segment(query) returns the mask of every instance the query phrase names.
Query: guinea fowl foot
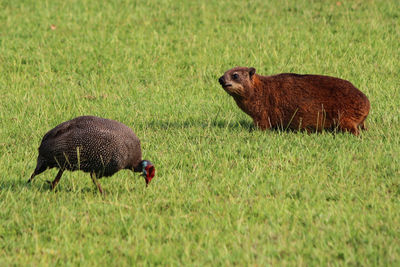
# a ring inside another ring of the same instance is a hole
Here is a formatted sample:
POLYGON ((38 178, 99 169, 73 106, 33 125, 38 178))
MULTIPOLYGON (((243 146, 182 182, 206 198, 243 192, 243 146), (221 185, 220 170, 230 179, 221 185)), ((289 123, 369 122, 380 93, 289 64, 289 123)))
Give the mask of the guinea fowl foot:
POLYGON ((100 184, 97 180, 96 178, 96 174, 92 172, 90 175, 91 175, 92 182, 95 184, 98 189, 98 190, 103 196, 104 197, 105 197, 105 193, 102 188, 100 184))
POLYGON ((46 180, 46 183, 49 184, 51 189, 53 190, 54 189, 53 186, 52 181, 48 180, 46 180))

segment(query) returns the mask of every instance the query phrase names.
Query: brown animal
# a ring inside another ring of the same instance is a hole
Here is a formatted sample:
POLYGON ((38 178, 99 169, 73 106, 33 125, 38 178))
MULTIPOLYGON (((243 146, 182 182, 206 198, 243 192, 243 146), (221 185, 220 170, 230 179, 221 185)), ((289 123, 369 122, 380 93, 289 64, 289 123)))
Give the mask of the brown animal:
POLYGON ((276 129, 305 130, 309 132, 327 130, 339 130, 357 135, 359 134, 359 129, 366 129, 364 122, 369 113, 370 105, 368 98, 348 81, 333 77, 316 75, 303 75, 286 73, 270 76, 263 76, 256 74, 255 68, 236 67, 227 71, 219 78, 219 82, 225 91, 233 97, 239 107, 253 119, 255 126, 263 130, 268 129, 276 129))

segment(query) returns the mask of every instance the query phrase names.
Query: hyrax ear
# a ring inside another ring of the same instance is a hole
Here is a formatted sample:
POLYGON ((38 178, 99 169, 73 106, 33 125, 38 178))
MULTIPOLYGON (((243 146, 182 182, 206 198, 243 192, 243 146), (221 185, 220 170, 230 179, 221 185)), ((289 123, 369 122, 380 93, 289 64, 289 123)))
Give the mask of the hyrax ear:
POLYGON ((249 75, 251 79, 253 75, 254 75, 256 71, 256 69, 252 67, 250 68, 249 69, 249 75))

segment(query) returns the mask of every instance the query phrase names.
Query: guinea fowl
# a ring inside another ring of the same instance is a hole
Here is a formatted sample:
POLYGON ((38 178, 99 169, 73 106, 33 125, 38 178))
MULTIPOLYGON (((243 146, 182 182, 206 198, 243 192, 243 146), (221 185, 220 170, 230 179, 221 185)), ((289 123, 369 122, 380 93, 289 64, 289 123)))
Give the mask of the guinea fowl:
POLYGON ((142 172, 142 175, 145 179, 146 187, 155 175, 155 169, 152 163, 147 160, 142 160, 140 141, 133 131, 125 125, 116 121, 93 116, 81 116, 60 124, 45 134, 39 148, 39 155, 37 159, 37 165, 32 175, 28 181, 29 184, 35 176, 43 172, 47 169, 57 167, 59 171, 55 178, 51 183, 52 190, 56 187, 64 171, 67 170, 71 171, 80 170, 90 173, 93 182, 101 193, 104 193, 97 179, 110 176, 122 169, 129 169, 135 172, 142 172))

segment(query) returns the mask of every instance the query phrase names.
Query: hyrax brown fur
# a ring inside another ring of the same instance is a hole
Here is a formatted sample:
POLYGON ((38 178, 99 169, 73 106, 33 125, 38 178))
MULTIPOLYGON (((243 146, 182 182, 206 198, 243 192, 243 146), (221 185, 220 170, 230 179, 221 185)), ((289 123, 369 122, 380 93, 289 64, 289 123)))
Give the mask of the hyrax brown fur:
POLYGON ((255 126, 263 130, 268 129, 278 129, 305 130, 309 132, 327 130, 339 130, 357 135, 359 134, 359 129, 365 129, 364 122, 369 113, 370 103, 366 96, 348 81, 333 77, 317 75, 303 75, 286 73, 270 76, 263 76, 256 74, 255 68, 236 67, 227 71, 218 79, 225 91, 233 97, 239 107, 253 119, 255 126))

